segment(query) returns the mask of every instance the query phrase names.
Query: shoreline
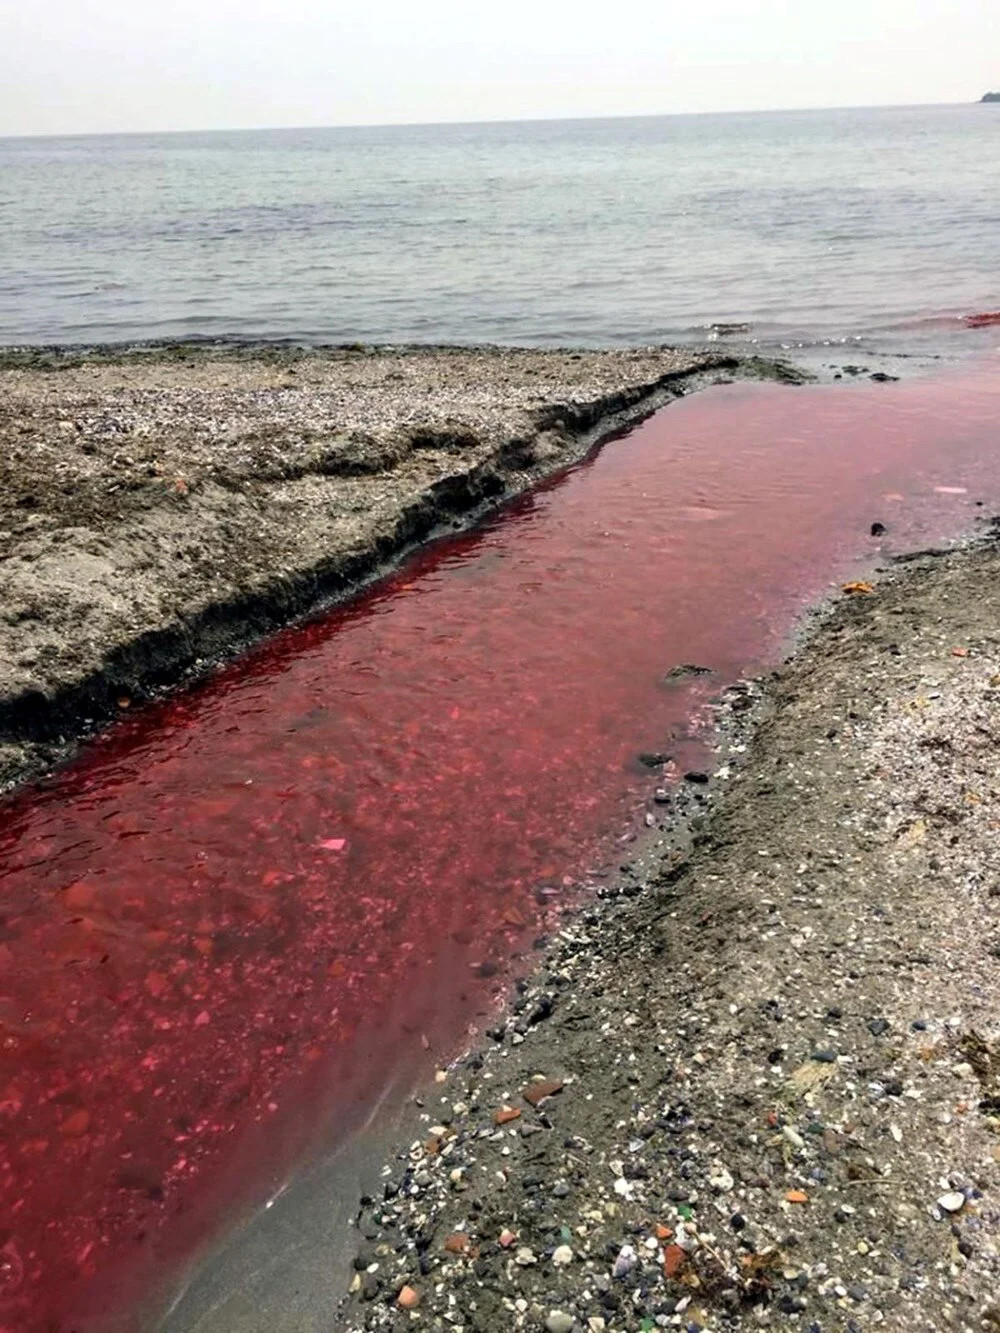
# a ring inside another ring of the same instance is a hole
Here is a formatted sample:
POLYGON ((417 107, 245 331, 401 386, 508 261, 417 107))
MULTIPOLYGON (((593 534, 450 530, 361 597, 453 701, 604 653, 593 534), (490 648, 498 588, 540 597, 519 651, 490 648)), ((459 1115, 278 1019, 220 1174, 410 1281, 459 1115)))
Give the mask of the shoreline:
MULTIPOLYGON (((1000 1057, 993 1063, 1000 1011, 985 869, 1000 872, 988 840, 997 792, 954 788, 1000 694, 998 639, 1000 549, 996 533, 953 549, 897 557, 871 597, 837 600, 806 617, 793 657, 764 687, 744 682, 723 695, 716 780, 682 785, 659 832, 589 906, 579 904, 488 1037, 426 1092, 407 1133, 382 1125, 373 1148, 345 1165, 364 1180, 383 1145, 393 1162, 359 1214, 353 1295, 329 1323, 353 1253, 327 1257, 320 1290, 277 1288, 254 1314, 270 1332, 318 1327, 576 1330, 775 1326, 837 1328, 993 1328, 980 1295, 1000 1278, 1000 1259, 987 1231, 997 1223, 994 1133, 1000 1126, 1000 1057), (537 1105, 523 1095, 540 1075, 564 1085, 537 1105), (938 921, 965 935, 958 962, 938 939, 938 921), (951 874, 968 816, 978 820, 957 878, 951 874), (419 1293, 414 1314, 394 1303, 402 1282, 419 1293), (902 966, 918 969, 908 990, 887 975, 902 966), (970 983, 951 1007, 955 972, 970 983), (927 762, 915 777, 908 767, 913 752, 927 762), (754 940, 754 969, 745 968, 747 938, 754 940), (521 1112, 496 1125, 502 1106, 521 1112), (962 1194, 953 1212, 937 1200, 962 1194)), ((559 432, 558 451, 511 470, 508 436, 484 446, 503 486, 530 487, 676 395, 733 373, 732 366, 671 369, 650 393, 632 384, 617 424, 592 402, 573 407, 593 424, 559 432)), ((161 1327, 248 1333, 259 1325, 227 1323, 223 1300, 189 1324, 183 1301, 161 1327)), ((63 757, 72 746, 19 741, 23 776, 63 757)), ((444 520, 464 528, 518 491, 491 489, 444 520)), ((162 684, 181 686, 282 624, 278 620, 162 684)), ((242 1275, 271 1285, 268 1230, 257 1236, 257 1270, 242 1275)), ((445 528, 439 520, 370 573, 371 579, 445 528)), ((330 1178, 312 1189, 312 1217, 321 1218, 330 1178)), ((350 1208, 335 1168, 340 1225, 350 1208)), ((295 1185, 288 1197, 293 1222, 302 1220, 295 1185)), ((289 617, 321 611, 334 592, 289 617)), ((237 1270, 250 1258, 231 1235, 237 1270)), ((765 376, 772 368, 738 363, 738 371, 765 376)), ((423 349, 373 355, 422 357, 423 349)))
POLYGON ((558 352, 505 348, 322 349, 174 344, 149 348, 25 349, 0 351, 0 443, 7 444, 0 512, 0 589, 6 621, 0 641, 0 793, 47 772, 125 708, 194 680, 286 625, 345 600, 441 533, 471 526, 492 510, 684 393, 729 377, 770 378, 799 384, 806 377, 784 363, 732 355, 651 349, 558 352))
POLYGON ((596 1333, 654 1328, 985 1329, 997 1327, 1000 1274, 1000 968, 992 905, 1000 877, 1000 791, 988 785, 1000 738, 988 725, 1000 709, 1000 538, 996 531, 950 550, 905 556, 879 575, 872 597, 842 597, 812 612, 791 658, 764 683, 741 682, 721 698, 716 766, 709 788, 682 785, 664 836, 626 865, 590 906, 574 907, 494 1027, 411 1106, 410 1126, 356 1213, 354 1278, 332 1326, 355 1333, 408 1327, 596 1333))

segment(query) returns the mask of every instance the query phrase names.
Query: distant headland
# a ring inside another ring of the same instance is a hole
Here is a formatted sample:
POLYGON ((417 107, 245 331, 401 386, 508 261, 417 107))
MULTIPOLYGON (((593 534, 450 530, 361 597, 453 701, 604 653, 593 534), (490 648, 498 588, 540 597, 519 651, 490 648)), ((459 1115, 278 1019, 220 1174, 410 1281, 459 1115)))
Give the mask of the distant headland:
POLYGON ((1000 103, 1000 92, 988 92, 980 99, 984 103, 991 103, 993 102, 1000 103))

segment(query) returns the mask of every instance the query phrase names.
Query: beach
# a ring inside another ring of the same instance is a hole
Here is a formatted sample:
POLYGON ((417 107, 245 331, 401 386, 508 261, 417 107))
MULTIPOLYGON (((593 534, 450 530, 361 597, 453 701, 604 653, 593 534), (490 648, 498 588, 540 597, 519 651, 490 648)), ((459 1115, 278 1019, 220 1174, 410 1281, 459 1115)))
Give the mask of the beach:
MULTIPOLYGON (((169 847, 199 835, 156 791, 130 823, 128 794, 168 761, 179 716, 197 737, 213 720, 197 689, 236 680, 247 651, 294 622, 317 623, 393 570, 397 600, 422 576, 434 583, 433 542, 476 526, 589 455, 673 403, 648 441, 647 488, 682 400, 758 382, 784 386, 760 432, 774 431, 809 377, 791 364, 714 351, 159 346, 0 353, 0 440, 6 446, 0 518, 0 776, 30 830, 32 781, 55 813, 12 858, 28 922, 52 895, 33 869, 35 845, 55 862, 58 967, 121 967, 99 990, 115 1035, 126 1018, 181 1105, 188 1073, 209 1112, 167 1122, 186 1162, 218 1108, 252 1103, 228 1082, 217 1104, 207 1055, 173 1067, 229 1008, 241 1036, 216 1048, 224 1077, 288 977, 292 1006, 276 1018, 280 1041, 252 1054, 274 1083, 296 1041, 337 1025, 318 1001, 354 987, 359 1013, 412 991, 399 1079, 343 1114, 347 1164, 304 1181, 283 1161, 274 1225, 259 1207, 231 1232, 204 1232, 170 1274, 181 1283, 115 1309, 115 1328, 265 1333, 416 1328, 577 1333, 658 1328, 987 1329, 997 1326, 1000 953, 995 932, 1000 550, 991 508, 975 509, 976 449, 900 457, 923 477, 923 513, 968 535, 924 553, 908 551, 886 472, 845 491, 855 455, 824 463, 848 513, 896 523, 897 548, 883 546, 880 520, 851 553, 785 535, 782 491, 758 520, 782 539, 760 589, 712 602, 744 634, 734 609, 755 596, 764 612, 812 561, 831 572, 863 559, 863 574, 820 602, 775 670, 733 683, 695 658, 663 663, 657 690, 699 725, 638 756, 644 818, 606 866, 556 891, 525 875, 524 898, 483 896, 470 920, 500 919, 496 938, 441 911, 441 968, 454 974, 433 1004, 401 971, 387 982, 361 965, 385 910, 370 883, 345 881, 368 915, 353 959, 316 951, 308 929, 335 871, 300 882, 278 865, 249 893, 261 814, 279 825, 295 808, 260 797, 252 824, 227 789, 266 783, 280 756, 226 758, 216 805, 195 790, 210 828, 249 830, 232 870, 188 884, 190 921, 154 895, 171 870, 155 849, 132 896, 113 887, 114 856, 86 823, 109 821, 131 848, 162 803, 169 847), (87 774, 72 767, 123 730, 141 735, 87 774), (153 723, 169 743, 144 751, 144 704, 180 707, 153 723), (60 933, 83 924, 86 948, 60 933)), ((675 471, 662 495, 622 491, 631 509, 604 517, 629 559, 631 526, 708 526, 729 512, 696 472, 689 497, 675 471)), ((107 1217, 156 1215, 198 1182, 160 1169, 155 1138, 125 1152, 107 1217)), ((114 1157, 116 1103, 102 1090, 106 1126, 65 1086, 57 1094, 64 1151, 89 1138, 114 1157)), ((827 395, 866 394, 869 414, 896 388, 882 369, 829 365, 827 395)), ((408 797, 404 745, 400 727, 378 799, 377 842, 408 797)), ((836 530, 841 513, 793 490, 795 521, 836 530)), ((560 808, 544 884, 577 853, 560 808)), ((770 455, 746 462, 751 510, 770 496, 770 455)), ((417 844, 411 829, 384 851, 402 886, 417 844)), ((426 832, 450 860, 467 855, 455 806, 455 824, 426 832)), ((292 733, 315 723, 311 679, 282 746, 299 759, 292 733)), ((300 782, 310 801, 344 782, 343 767, 300 782)), ((757 401, 738 398, 705 428, 719 431, 757 401)), ((791 600, 755 654, 786 640, 791 600)), ((772 461, 789 486, 802 437, 772 461)), ((353 840, 328 829, 317 846, 336 859, 353 840)), ((649 547, 650 587, 685 574, 678 559, 657 573, 649 547)), ((48 1041, 11 1012, 13 1040, 48 1041)), ((508 692, 523 688, 517 638, 508 692)), ((568 660, 588 648, 569 637, 555 647, 568 660)), ((458 767, 452 799, 479 780, 458 767)))

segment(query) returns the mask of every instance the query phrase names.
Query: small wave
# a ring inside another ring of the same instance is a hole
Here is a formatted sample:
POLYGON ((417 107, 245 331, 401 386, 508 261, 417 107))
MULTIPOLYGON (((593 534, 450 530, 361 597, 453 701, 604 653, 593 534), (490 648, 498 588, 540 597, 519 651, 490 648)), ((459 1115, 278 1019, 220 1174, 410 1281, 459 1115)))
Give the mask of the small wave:
POLYGON ((902 320, 886 326, 888 330, 895 331, 918 330, 931 330, 937 328, 953 328, 960 326, 973 329, 991 327, 1000 325, 1000 311, 963 314, 943 313, 902 320))

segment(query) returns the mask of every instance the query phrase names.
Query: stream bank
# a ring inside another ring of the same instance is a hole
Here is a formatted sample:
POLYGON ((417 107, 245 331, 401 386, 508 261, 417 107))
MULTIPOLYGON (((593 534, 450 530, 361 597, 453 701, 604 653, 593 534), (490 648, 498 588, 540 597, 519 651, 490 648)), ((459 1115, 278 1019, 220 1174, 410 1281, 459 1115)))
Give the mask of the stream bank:
POLYGON ((896 563, 866 592, 840 599, 765 687, 739 685, 721 703, 722 740, 711 785, 685 783, 678 800, 694 845, 667 839, 550 938, 544 965, 477 1051, 446 1072, 414 1113, 410 1139, 360 1208, 354 1293, 333 1325, 344 1329, 587 1330, 774 1328, 934 1330, 998 1328, 1000 1185, 1000 938, 998 930, 1000 791, 994 781, 1000 737, 1000 549, 995 536, 967 548, 896 563))
POLYGON ((434 534, 471 525, 487 511, 581 457, 592 446, 695 386, 731 376, 801 380, 790 368, 748 357, 655 349, 541 351, 497 348, 335 348, 171 344, 136 348, 5 349, 0 359, 0 791, 66 758, 76 740, 150 695, 200 673, 286 623, 352 592, 434 534))

